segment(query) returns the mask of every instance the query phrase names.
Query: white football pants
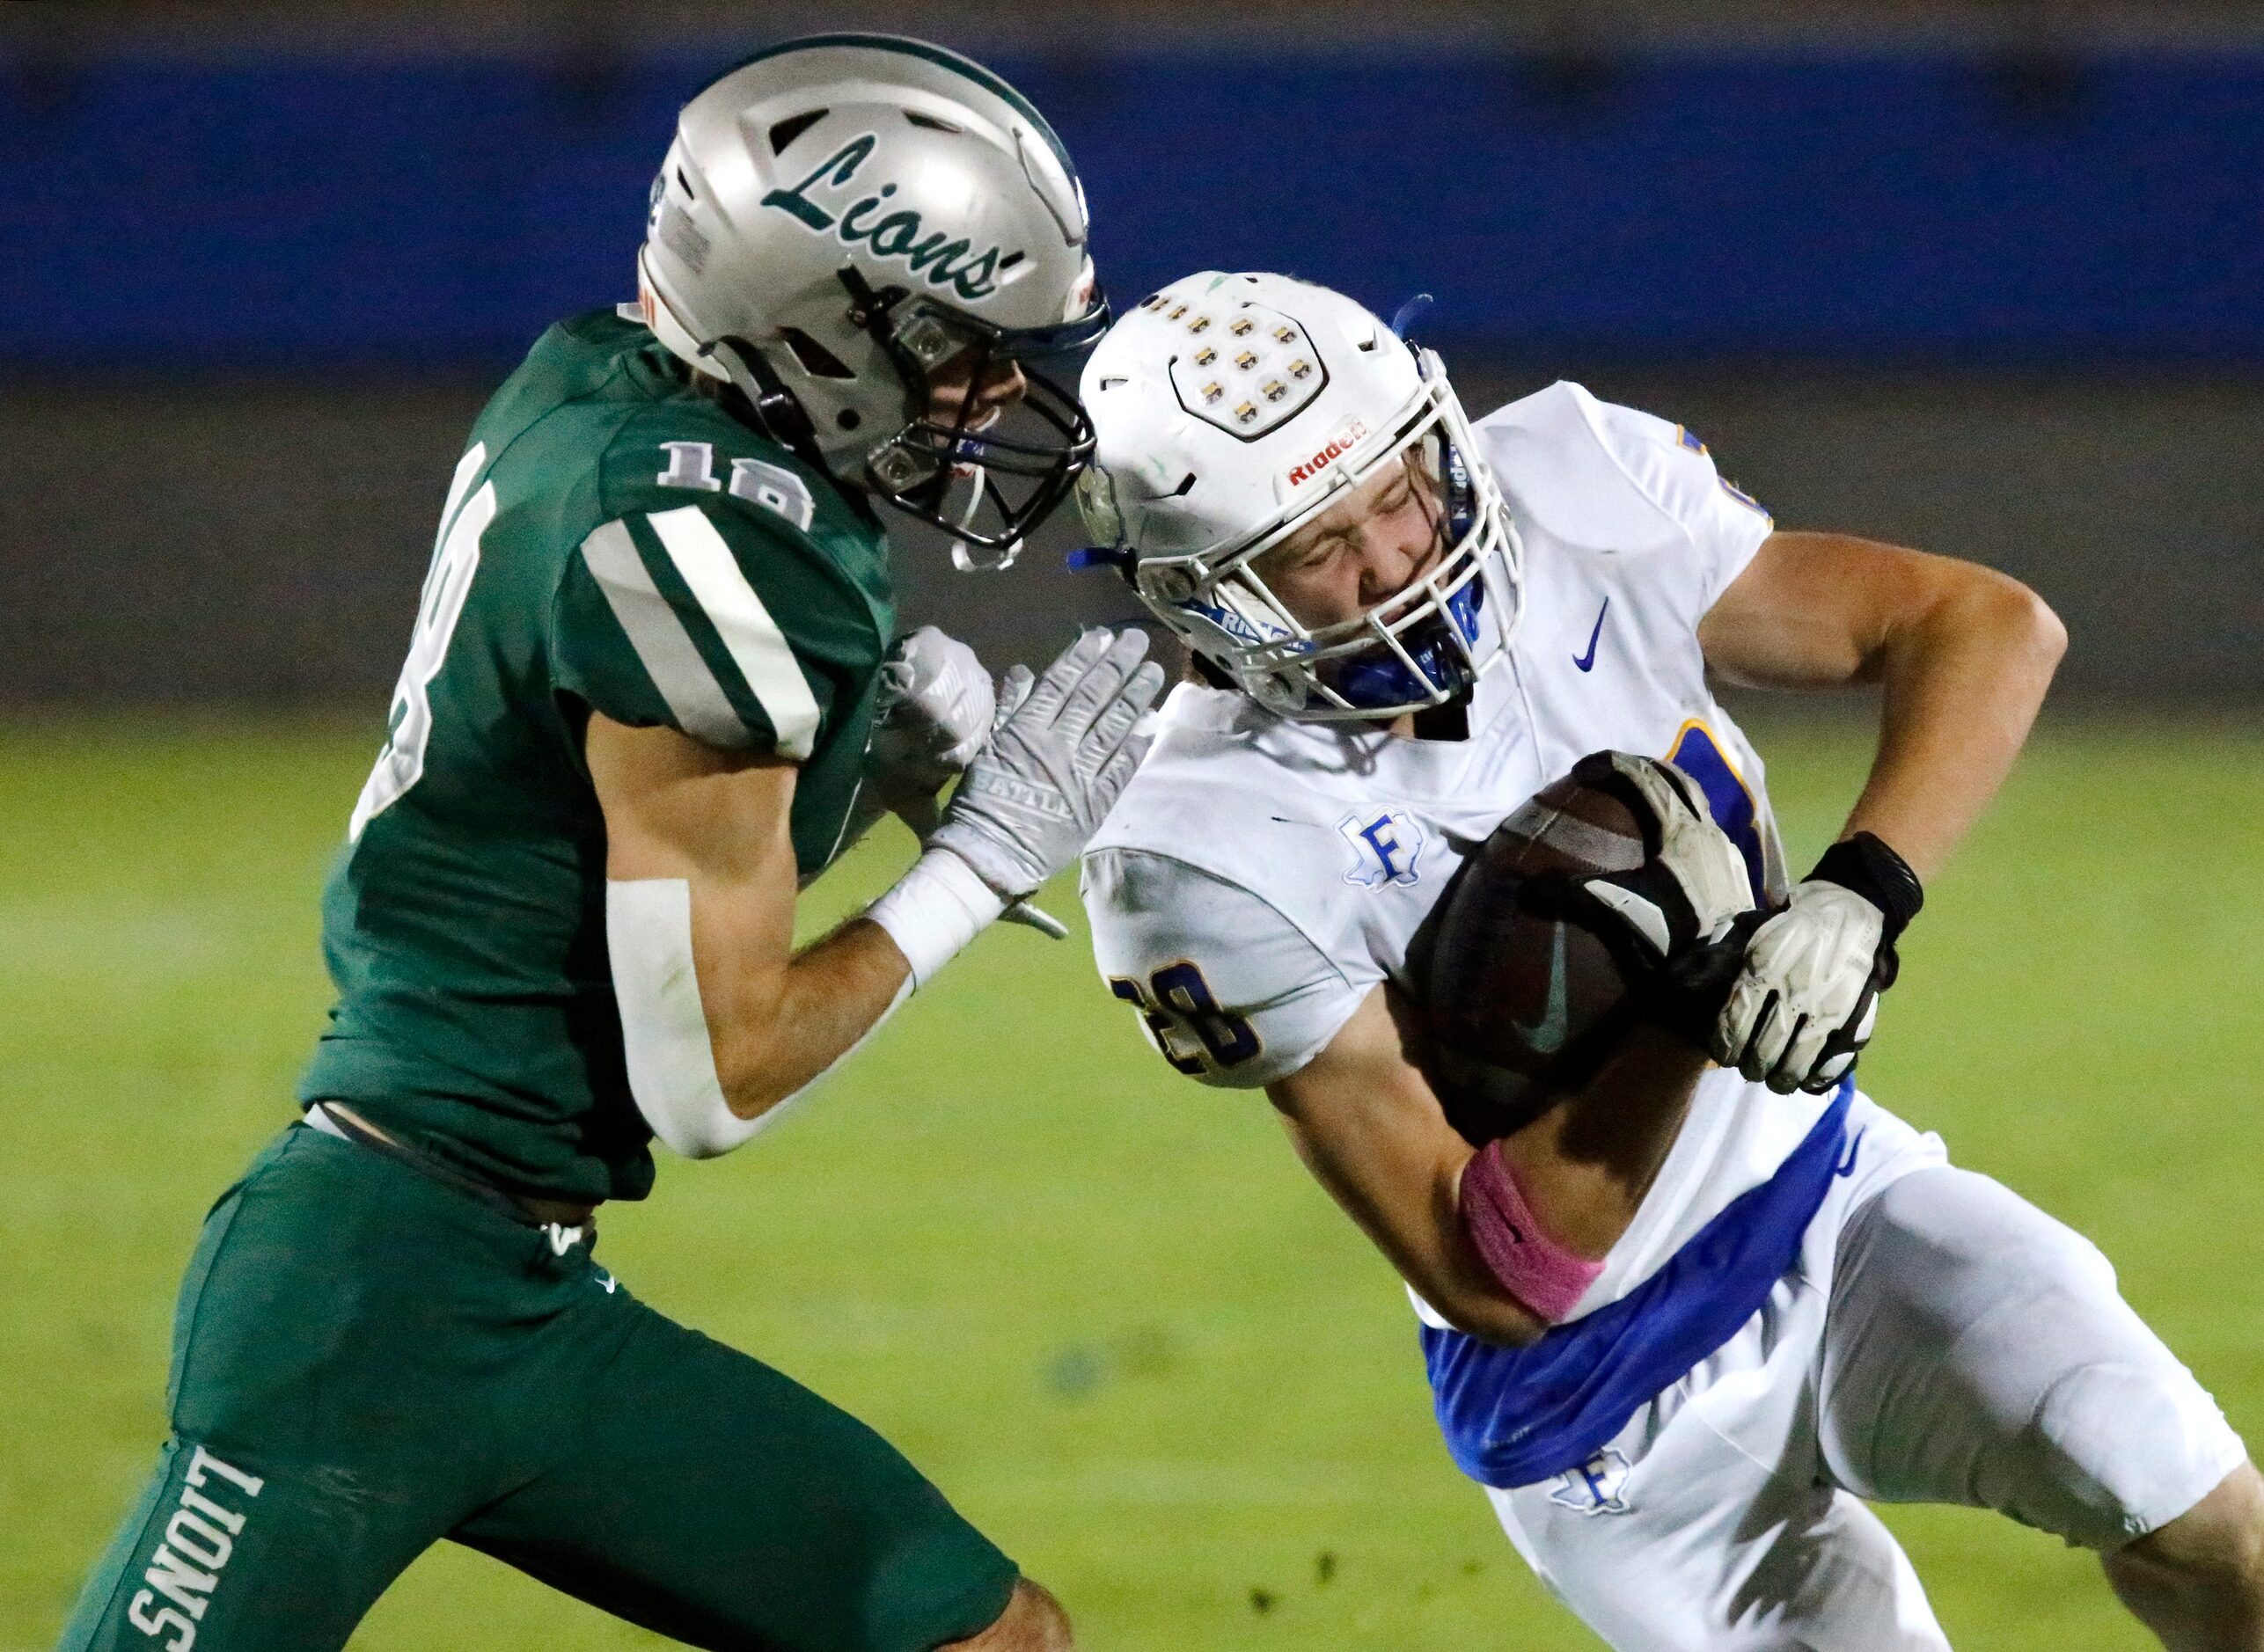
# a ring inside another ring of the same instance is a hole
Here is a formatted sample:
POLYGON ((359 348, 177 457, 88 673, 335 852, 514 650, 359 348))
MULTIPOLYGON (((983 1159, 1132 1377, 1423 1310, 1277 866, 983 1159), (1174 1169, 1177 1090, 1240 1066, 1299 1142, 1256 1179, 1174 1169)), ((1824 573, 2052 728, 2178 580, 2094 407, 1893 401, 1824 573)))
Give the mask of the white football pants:
POLYGON ((2245 1459, 2244 1448, 2209 1396, 2119 1296, 2113 1269, 2095 1246, 1987 1177, 1949 1166, 1938 1144, 1858 1096, 1847 1124, 1857 1156, 1807 1229, 1799 1261, 1737 1337, 1651 1403, 1582 1471, 1489 1495, 1513 1544, 1547 1585, 1618 1652, 1939 1652, 1948 1645, 1908 1559, 1861 1498, 1984 1506, 2082 1546, 2109 1550, 2184 1513, 2245 1459))

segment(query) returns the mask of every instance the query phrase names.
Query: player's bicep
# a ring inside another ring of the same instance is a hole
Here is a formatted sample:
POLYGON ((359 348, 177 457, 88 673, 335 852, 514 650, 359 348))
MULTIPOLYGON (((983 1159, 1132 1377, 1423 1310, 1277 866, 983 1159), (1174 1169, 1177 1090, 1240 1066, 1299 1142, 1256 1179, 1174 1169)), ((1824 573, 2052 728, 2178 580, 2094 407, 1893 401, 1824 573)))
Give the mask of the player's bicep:
POLYGON ((1887 646, 1898 626, 1923 611, 1964 574, 1982 572, 1953 559, 1847 535, 1784 531, 1769 535, 1752 560, 1707 611, 1699 626, 1699 640, 1710 669, 1728 680, 1754 686, 1791 688, 1830 687, 1874 678, 1887 646))
POLYGON ((797 880, 789 819, 798 768, 770 754, 719 749, 669 727, 635 727, 593 712, 585 736, 586 758, 605 823, 609 882, 681 879, 719 896, 734 891, 783 902, 788 927, 797 880))
POLYGON ((1388 985, 1378 983, 1319 1053, 1294 1072, 1269 1083, 1267 1095, 1291 1126, 1302 1154, 1328 1184, 1369 1188, 1396 1187, 1443 1164, 1458 1168, 1470 1151, 1447 1123, 1416 1055, 1415 1031, 1405 1002, 1388 985))
POLYGON ((796 882, 788 820, 797 770, 773 756, 718 750, 670 727, 634 727, 593 713, 584 749, 606 830, 606 942, 631 1095, 654 1133, 685 1157, 704 1158, 728 1151, 752 1133, 752 1122, 734 1113, 723 1086, 716 1036, 737 1025, 750 1007, 770 1003, 791 955, 796 882))

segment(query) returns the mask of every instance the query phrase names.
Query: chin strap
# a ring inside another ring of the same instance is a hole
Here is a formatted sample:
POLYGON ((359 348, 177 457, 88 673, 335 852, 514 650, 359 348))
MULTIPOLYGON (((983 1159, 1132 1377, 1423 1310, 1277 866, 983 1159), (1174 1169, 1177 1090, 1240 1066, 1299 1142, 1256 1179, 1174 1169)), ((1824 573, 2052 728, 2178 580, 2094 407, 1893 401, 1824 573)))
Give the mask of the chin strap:
POLYGON ((652 280, 641 251, 639 260, 641 278, 640 315, 661 343, 700 376, 732 385, 745 398, 761 430, 837 486, 846 486, 823 457, 817 441, 815 428, 806 411, 751 341, 742 337, 725 336, 703 343, 686 326, 652 280))
POLYGON ((808 413, 751 341, 741 337, 719 338, 705 347, 705 355, 722 364, 727 380, 744 396, 761 429, 820 474, 840 483, 840 479, 824 457, 808 413))
POLYGON ((1017 538, 993 554, 982 558, 977 557, 973 547, 964 542, 955 538, 952 543, 950 554, 954 568, 961 573, 995 573, 1009 569, 1018 559, 1024 542, 1017 538))
MULTIPOLYGON (((955 534, 950 549, 953 566, 958 572, 1001 572, 1014 566, 1023 547, 1024 540, 1018 537, 1005 545, 978 557, 974 545, 955 534)), ((967 506, 956 521, 962 534, 971 529, 992 488, 986 470, 980 466, 966 466, 965 470, 970 486, 967 506)), ((1004 515, 1003 498, 1000 507, 1004 515)))

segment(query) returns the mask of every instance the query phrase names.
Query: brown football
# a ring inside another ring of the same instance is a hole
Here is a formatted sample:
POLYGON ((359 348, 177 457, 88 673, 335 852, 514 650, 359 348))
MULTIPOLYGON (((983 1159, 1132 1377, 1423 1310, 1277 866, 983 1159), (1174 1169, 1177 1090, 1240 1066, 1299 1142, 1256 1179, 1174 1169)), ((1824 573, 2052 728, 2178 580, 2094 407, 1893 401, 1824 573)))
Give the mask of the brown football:
POLYGON ((1613 1034, 1605 1023, 1625 1001, 1629 986, 1608 947, 1585 929, 1522 910, 1520 892, 1529 877, 1547 872, 1623 872, 1642 866, 1645 852, 1636 816, 1618 798, 1564 776, 1547 786, 1507 818, 1467 860, 1432 917, 1418 972, 1433 1086, 1454 1127, 1475 1145, 1508 1135, 1546 1108, 1553 1079, 1613 1034))

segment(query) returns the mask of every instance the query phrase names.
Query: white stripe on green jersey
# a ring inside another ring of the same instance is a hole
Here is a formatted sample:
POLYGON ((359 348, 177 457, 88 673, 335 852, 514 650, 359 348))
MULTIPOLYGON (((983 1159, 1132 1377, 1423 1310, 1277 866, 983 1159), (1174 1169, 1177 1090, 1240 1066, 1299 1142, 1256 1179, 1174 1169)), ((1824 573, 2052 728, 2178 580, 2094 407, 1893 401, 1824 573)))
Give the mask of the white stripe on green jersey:
POLYGON ((726 749, 748 746, 753 738, 668 602, 662 596, 645 567, 626 523, 616 521, 597 529, 582 545, 582 557, 633 647, 682 731, 706 743, 726 749))
POLYGON ((701 604, 770 720, 779 755, 798 760, 809 757, 819 722, 819 710, 792 649, 716 528, 700 506, 688 506, 647 518, 685 581, 701 604))

